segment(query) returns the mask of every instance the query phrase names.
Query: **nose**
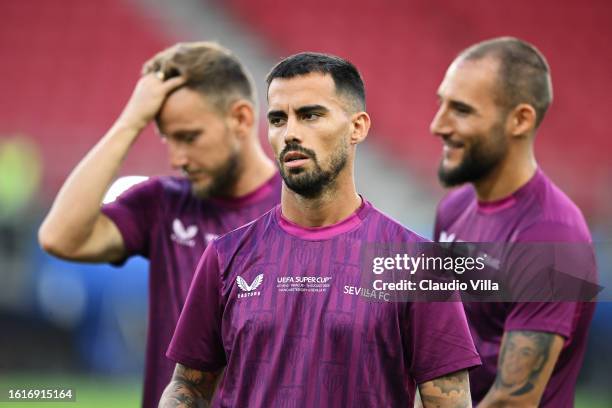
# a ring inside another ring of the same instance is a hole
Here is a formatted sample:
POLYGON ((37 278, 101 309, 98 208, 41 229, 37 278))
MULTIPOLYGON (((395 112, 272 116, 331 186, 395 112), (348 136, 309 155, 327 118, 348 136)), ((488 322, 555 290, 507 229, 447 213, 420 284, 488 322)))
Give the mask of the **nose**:
POLYGON ((430 127, 430 131, 433 135, 441 137, 450 136, 452 132, 452 127, 447 114, 447 110, 442 104, 439 108, 431 122, 430 127))
POLYGON ((301 135, 300 137, 301 132, 299 130, 299 126, 298 122, 295 117, 295 115, 290 115, 288 119, 287 118, 287 123, 285 128, 285 132, 284 139, 285 144, 294 143, 301 144, 303 141, 301 135))
POLYGON ((174 142, 168 141, 168 152, 169 156, 170 164, 173 169, 181 169, 187 166, 188 162, 188 157, 186 151, 180 144, 174 142))

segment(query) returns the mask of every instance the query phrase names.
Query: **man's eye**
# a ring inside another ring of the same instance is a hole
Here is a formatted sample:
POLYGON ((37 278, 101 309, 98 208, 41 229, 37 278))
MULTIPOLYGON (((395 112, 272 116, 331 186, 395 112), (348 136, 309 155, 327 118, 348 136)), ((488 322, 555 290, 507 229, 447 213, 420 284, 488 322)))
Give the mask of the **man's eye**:
POLYGON ((302 115, 303 120, 310 121, 318 119, 321 116, 316 113, 306 113, 302 115))
POLYGON ((454 108, 457 113, 461 115, 467 115, 471 113, 472 113, 472 108, 468 107, 469 106, 458 105, 454 107, 454 108))
POLYGON ((175 141, 179 143, 190 144, 195 142, 199 137, 202 133, 203 132, 197 131, 199 132, 182 133, 178 135, 176 135, 175 140, 175 141))
POLYGON ((284 123, 284 119, 275 117, 271 118, 269 120, 270 125, 275 126, 279 126, 283 124, 284 123))

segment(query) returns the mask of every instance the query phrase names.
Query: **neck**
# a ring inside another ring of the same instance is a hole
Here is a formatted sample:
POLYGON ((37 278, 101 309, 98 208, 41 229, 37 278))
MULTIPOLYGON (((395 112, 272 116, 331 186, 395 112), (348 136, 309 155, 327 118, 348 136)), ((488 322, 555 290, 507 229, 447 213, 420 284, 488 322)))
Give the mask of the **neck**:
POLYGON ((342 172, 351 176, 342 180, 339 175, 335 182, 326 189, 320 196, 313 198, 307 198, 300 195, 287 188, 284 183, 281 198, 281 207, 283 216, 287 219, 298 225, 305 227, 321 227, 335 224, 347 218, 357 210, 363 202, 357 193, 352 176, 352 171, 342 172))
POLYGON ((243 145, 242 167, 240 176, 230 194, 231 197, 240 197, 248 194, 254 191, 271 178, 277 170, 273 162, 265 153, 261 147, 256 134, 250 138, 250 143, 243 145))
POLYGON ((520 155, 518 158, 509 156, 496 167, 484 178, 473 183, 479 201, 495 201, 509 196, 528 182, 536 172, 537 164, 531 151, 527 154, 520 155))

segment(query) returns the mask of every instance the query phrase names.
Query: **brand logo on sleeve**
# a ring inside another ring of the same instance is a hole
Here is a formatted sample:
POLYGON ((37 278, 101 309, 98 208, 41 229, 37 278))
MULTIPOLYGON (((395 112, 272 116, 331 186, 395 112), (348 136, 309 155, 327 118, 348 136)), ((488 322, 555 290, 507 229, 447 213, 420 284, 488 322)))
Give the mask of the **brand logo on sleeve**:
POLYGON ((237 276, 236 280, 237 286, 241 289, 241 293, 238 294, 238 298, 241 298, 255 296, 260 296, 261 292, 256 290, 263 282, 264 275, 259 273, 250 285, 241 276, 237 276))
POLYGON ((196 244, 194 239, 198 231, 197 225, 192 225, 185 227, 182 222, 178 219, 174 219, 172 226, 173 232, 171 235, 171 239, 179 244, 184 245, 192 247, 196 244))

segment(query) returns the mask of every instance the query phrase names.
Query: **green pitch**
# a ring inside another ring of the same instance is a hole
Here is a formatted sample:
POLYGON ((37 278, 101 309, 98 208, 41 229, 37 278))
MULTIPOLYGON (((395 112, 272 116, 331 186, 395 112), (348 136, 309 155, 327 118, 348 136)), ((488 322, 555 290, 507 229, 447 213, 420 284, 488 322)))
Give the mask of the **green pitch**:
POLYGON ((0 396, 0 408, 7 407, 17 407, 21 408, 38 407, 48 408, 55 407, 80 408, 115 407, 139 407, 141 400, 141 378, 129 378, 90 377, 86 376, 78 377, 41 376, 37 377, 33 375, 8 377, 4 374, 0 374, 0 388, 4 390, 8 387, 23 388, 50 387, 65 388, 69 387, 75 391, 76 401, 47 402, 7 402, 7 395, 0 396))
MULTIPOLYGON (((70 377, 22 375, 8 377, 4 374, 0 374, 0 388, 13 387, 17 388, 36 387, 69 387, 74 389, 76 393, 76 402, 6 402, 6 396, 0 397, 4 402, 0 402, 0 408, 7 407, 14 407, 23 408, 36 407, 49 408, 53 407, 80 408, 91 408, 140 407, 141 397, 141 378, 120 378, 77 376, 70 377)), ((578 391, 575 408, 608 408, 612 406, 610 401, 600 396, 578 391)))

